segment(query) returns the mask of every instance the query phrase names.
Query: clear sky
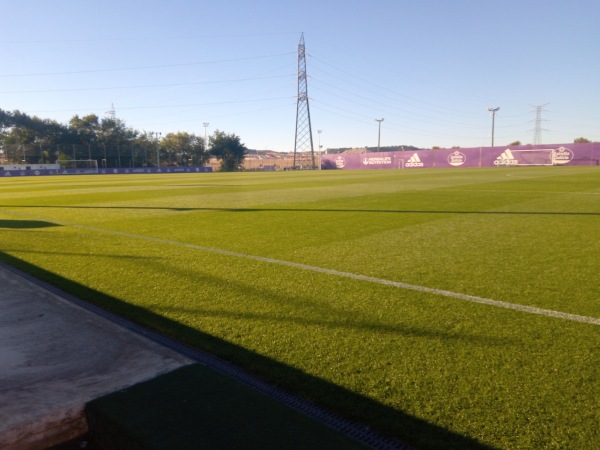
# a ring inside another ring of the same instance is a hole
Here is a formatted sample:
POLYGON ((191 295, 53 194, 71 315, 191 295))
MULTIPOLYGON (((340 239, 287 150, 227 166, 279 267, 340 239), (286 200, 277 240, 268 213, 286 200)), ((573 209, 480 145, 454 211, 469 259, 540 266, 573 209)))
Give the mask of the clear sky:
POLYGON ((132 128, 163 133, 185 131, 202 136, 217 129, 238 135, 250 149, 294 150, 297 85, 297 47, 302 32, 306 42, 309 101, 315 149, 319 139, 324 148, 377 146, 377 119, 381 119, 381 145, 414 145, 421 148, 490 146, 492 120, 487 107, 500 107, 495 120, 495 145, 506 145, 519 139, 523 144, 533 143, 537 105, 541 107, 542 143, 568 143, 581 136, 600 142, 600 0, 304 0, 204 1, 184 0, 106 0, 95 2, 79 0, 0 0, 0 107, 67 123, 72 116, 94 113, 102 117, 114 106, 116 115, 132 128))

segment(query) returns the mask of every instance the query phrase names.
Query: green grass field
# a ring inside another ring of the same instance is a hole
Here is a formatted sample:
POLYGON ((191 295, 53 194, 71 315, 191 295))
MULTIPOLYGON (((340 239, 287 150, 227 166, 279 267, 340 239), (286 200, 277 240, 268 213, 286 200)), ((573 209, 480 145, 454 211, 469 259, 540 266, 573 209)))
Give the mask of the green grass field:
POLYGON ((0 258, 101 306, 243 366, 251 372, 380 431, 421 448, 598 448, 600 415, 600 167, 492 168, 488 169, 289 172, 266 173, 81 176, 0 179, 0 258), (505 303, 535 308, 529 311, 505 309, 505 303), (466 295, 504 303, 480 304, 466 295), (566 313, 565 317, 551 317, 546 311, 566 313))

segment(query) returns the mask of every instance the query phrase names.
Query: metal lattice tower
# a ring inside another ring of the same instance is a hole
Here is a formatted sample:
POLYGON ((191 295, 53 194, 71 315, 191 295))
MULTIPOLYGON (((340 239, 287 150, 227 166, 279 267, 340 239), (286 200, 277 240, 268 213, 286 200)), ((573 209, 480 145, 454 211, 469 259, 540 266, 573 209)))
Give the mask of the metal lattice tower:
POLYGON ((549 131, 541 127, 542 119, 542 112, 546 110, 543 108, 549 104, 546 104, 537 106, 535 108, 535 114, 536 112, 535 121, 535 126, 533 130, 534 133, 533 138, 533 145, 537 145, 542 143, 542 131, 549 131))
POLYGON ((294 155, 293 165, 295 170, 299 166, 305 166, 310 165, 310 169, 315 169, 315 160, 311 124, 309 105, 309 99, 307 91, 307 80, 306 61, 304 37, 302 33, 298 47, 298 83, 297 106, 296 125, 294 155))
POLYGON ((106 112, 106 117, 110 119, 115 120, 116 118, 116 111, 114 105, 114 103, 111 103, 111 108, 110 110, 106 112))

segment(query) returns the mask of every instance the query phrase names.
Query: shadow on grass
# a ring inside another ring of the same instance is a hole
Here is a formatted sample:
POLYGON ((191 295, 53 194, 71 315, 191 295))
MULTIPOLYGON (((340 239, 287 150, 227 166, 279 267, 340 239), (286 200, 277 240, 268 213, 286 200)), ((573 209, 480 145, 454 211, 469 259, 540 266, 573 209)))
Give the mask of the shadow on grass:
MULTIPOLYGON (((282 307, 293 305, 295 310, 301 311, 306 314, 296 314, 292 315, 261 312, 208 308, 202 309, 197 306, 193 308, 176 307, 158 303, 146 305, 156 313, 175 313, 179 316, 194 316, 257 321, 264 323, 288 323, 292 326, 312 326, 323 327, 327 329, 344 329, 350 331, 361 330, 378 334, 388 333, 396 335, 421 337, 430 339, 457 340, 488 346, 505 346, 511 344, 507 338, 500 338, 484 335, 471 334, 463 330, 459 332, 443 331, 436 327, 431 329, 412 327, 402 323, 386 323, 379 319, 367 320, 363 311, 351 310, 346 307, 337 308, 330 304, 326 305, 321 301, 315 301, 294 293, 281 294, 271 289, 262 287, 260 283, 255 285, 234 279, 227 279, 186 269, 180 267, 179 272, 183 277, 194 278, 201 282, 203 286, 219 288, 226 283, 228 292, 236 292, 241 297, 260 299, 269 299, 269 304, 278 304, 282 307)), ((169 266, 162 261, 154 261, 154 267, 167 273, 169 266)))
POLYGON ((0 228, 13 229, 23 229, 42 228, 57 227, 61 225, 45 221, 35 220, 8 220, 0 219, 0 228))
POLYGON ((231 362, 266 381, 282 387, 299 395, 307 400, 334 411, 350 420, 368 426, 384 435, 420 448, 473 449, 488 449, 492 448, 467 437, 452 432, 348 390, 281 363, 156 314, 89 288, 7 254, 0 251, 0 261, 14 267, 81 299, 95 304, 113 313, 231 362))
MULTIPOLYGON (((56 251, 34 250, 26 250, 22 248, 12 248, 5 246, 2 248, 6 251, 12 251, 19 252, 23 254, 33 254, 54 255, 59 256, 80 257, 84 257, 88 256, 85 252, 67 251, 56 251)), ((95 253, 93 257, 98 258, 113 259, 146 261, 148 258, 145 256, 125 255, 113 254, 115 253, 107 254, 103 254, 95 253)), ((156 260, 167 257, 154 257, 155 261, 156 260)))
POLYGON ((45 208, 68 209, 87 209, 142 210, 160 210, 184 212, 191 211, 208 211, 237 213, 258 212, 275 212, 330 213, 374 213, 397 214, 457 214, 480 215, 526 215, 541 216, 545 215, 572 216, 600 216, 599 212, 576 212, 544 211, 478 211, 456 210, 404 210, 400 209, 396 210, 377 209, 317 209, 295 208, 229 208, 207 207, 159 207, 147 206, 143 207, 137 206, 90 206, 68 205, 0 205, 0 208, 45 208))

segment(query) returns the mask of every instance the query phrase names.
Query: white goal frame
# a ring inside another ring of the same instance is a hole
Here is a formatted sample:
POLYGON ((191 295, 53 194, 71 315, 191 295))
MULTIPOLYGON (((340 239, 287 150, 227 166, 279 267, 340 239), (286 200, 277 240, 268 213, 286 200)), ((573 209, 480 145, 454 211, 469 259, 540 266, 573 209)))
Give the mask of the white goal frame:
POLYGON ((99 173, 97 160, 59 160, 55 162, 59 166, 60 170, 75 170, 75 173, 92 173, 97 174, 99 173))
POLYGON ((548 166, 555 165, 555 149, 548 148, 544 149, 524 149, 510 150, 518 162, 512 165, 519 166, 548 166), (539 161, 535 159, 539 157, 539 161), (518 156, 523 155, 523 158, 518 156))

